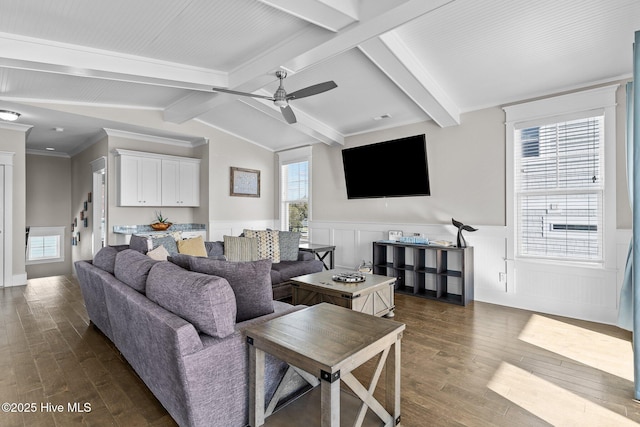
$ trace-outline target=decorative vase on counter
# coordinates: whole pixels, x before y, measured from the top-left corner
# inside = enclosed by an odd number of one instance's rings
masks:
[[[157,222],[159,223],[154,223],[149,225],[155,230],[160,231],[164,231],[168,229],[172,224],[171,222],[167,222],[163,223]]]

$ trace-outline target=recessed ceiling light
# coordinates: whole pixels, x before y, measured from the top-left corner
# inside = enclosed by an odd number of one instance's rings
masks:
[[[15,121],[19,118],[21,114],[19,113],[7,110],[0,110],[0,119],[7,121]]]
[[[60,127],[55,127],[52,129],[56,132],[63,132],[64,130],[64,128]]]
[[[55,148],[50,147],[46,147],[45,150],[50,151],[55,151]]]

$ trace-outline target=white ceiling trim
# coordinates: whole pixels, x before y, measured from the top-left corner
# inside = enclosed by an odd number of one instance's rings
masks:
[[[33,127],[32,125],[28,125],[17,123],[12,123],[1,121],[0,122],[0,129],[3,129],[17,131],[28,133]]]
[[[379,68],[420,108],[426,113],[441,127],[460,125],[460,110],[417,59],[397,34],[392,31],[376,38],[368,40],[359,46],[360,50]]]
[[[117,137],[163,144],[191,148],[197,143],[186,140],[182,140],[174,138],[163,137],[120,130],[107,128],[103,129],[109,137]],[[202,145],[201,141],[198,145]]]
[[[0,65],[4,67],[70,75],[97,78],[196,90],[209,90],[212,85],[225,86],[229,83],[227,74],[219,71],[104,50],[5,33],[0,33],[0,50],[2,54]],[[129,70],[123,74],[122,70]]]
[[[344,136],[337,131],[302,111],[294,109],[297,121],[295,124],[288,124],[283,117],[279,108],[274,105],[272,101],[247,97],[238,100],[252,107],[289,126],[293,126],[298,131],[313,138],[318,141],[331,146],[340,145],[344,145]]]
[[[68,158],[72,157],[69,154],[60,152],[43,150],[30,149],[26,149],[26,154],[29,155],[47,156],[50,157]]]
[[[271,152],[275,152],[274,148],[258,143],[255,141],[247,138],[239,134],[230,131],[224,128],[222,128],[211,123],[203,120],[199,118],[194,119],[194,121],[201,123],[201,124],[219,131],[254,145]]]
[[[318,26],[333,32],[336,32],[358,20],[357,13],[357,6],[353,0],[340,3],[333,2],[333,4],[325,0],[258,0],[261,2]]]

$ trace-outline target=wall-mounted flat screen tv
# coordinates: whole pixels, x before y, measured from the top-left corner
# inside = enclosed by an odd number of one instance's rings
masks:
[[[348,199],[391,197],[430,196],[430,188],[425,135],[423,134],[368,145],[350,148],[342,150],[343,162]]]

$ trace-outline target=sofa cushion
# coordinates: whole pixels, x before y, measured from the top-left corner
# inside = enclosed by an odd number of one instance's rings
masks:
[[[204,258],[190,258],[190,270],[222,277],[227,279],[235,295],[237,310],[236,321],[240,322],[274,312],[270,271],[272,262],[267,259],[250,262],[236,262],[216,260]]]
[[[147,297],[152,301],[193,324],[199,330],[214,337],[223,338],[233,333],[235,329],[236,311],[236,302],[234,294],[227,280],[220,277],[186,271],[174,264],[167,262],[160,262],[153,266],[149,274],[147,285]]]
[[[165,249],[163,245],[161,245],[151,251],[147,251],[146,255],[155,260],[162,261],[166,261],[169,255],[168,251]]]
[[[135,234],[131,236],[129,243],[130,249],[132,249],[142,253],[145,254],[147,253],[149,249],[148,245],[148,241],[146,237],[139,236]]]
[[[279,233],[277,230],[255,230],[245,229],[243,233],[245,237],[257,239],[258,259],[271,259],[271,261],[275,263],[280,262]]]
[[[299,243],[301,234],[299,232],[287,231],[280,231],[278,237],[279,241],[280,257],[280,261],[298,261]]]
[[[177,243],[179,253],[189,255],[206,257],[207,255],[206,249],[204,244],[204,240],[202,236],[198,236],[194,238],[179,240]]]
[[[218,257],[218,259],[223,259],[220,257],[224,257],[224,246],[223,242],[219,241],[209,242],[211,241],[205,241],[204,243],[208,258],[209,257]]]
[[[190,270],[189,263],[189,259],[193,257],[190,255],[183,254],[177,253],[179,254],[174,254],[167,257],[167,261],[168,261],[186,270]]]
[[[257,239],[253,238],[228,236],[223,236],[224,242],[224,255],[228,261],[254,261],[258,260],[257,243]]]
[[[107,246],[99,250],[94,257],[93,261],[93,265],[102,270],[113,274],[116,260],[116,256],[118,252],[117,248]]]
[[[114,274],[116,278],[139,292],[145,293],[147,278],[149,271],[158,261],[152,259],[146,255],[132,249],[128,249],[117,253],[114,270]]]

